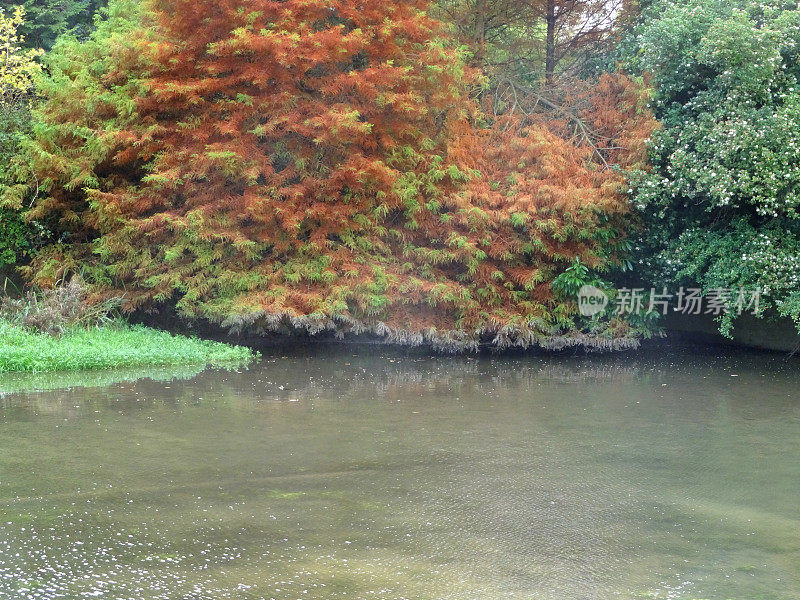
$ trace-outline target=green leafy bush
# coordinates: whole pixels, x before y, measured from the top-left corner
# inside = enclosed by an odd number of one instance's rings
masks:
[[[19,258],[25,254],[30,248],[30,227],[22,219],[19,213],[15,211],[0,208],[0,272],[17,263]]]
[[[9,181],[13,160],[17,155],[18,145],[22,137],[30,128],[30,115],[26,102],[4,103],[0,101],[0,273],[19,264],[30,252],[39,233],[36,227],[24,221],[19,210],[21,204],[14,202],[3,203],[3,194],[5,183]]]
[[[765,290],[769,306],[797,320],[800,315],[797,256],[800,240],[800,13],[796,3],[713,0],[692,0],[688,2],[661,1],[650,5],[626,46],[628,67],[634,70],[652,72],[655,91],[653,107],[663,126],[651,139],[652,171],[638,173],[633,180],[634,200],[646,226],[639,246],[639,274],[657,285],[699,284],[703,289],[750,287]],[[732,315],[722,318],[722,332],[731,335]]]
[[[26,50],[23,46],[25,39],[19,30],[24,21],[25,11],[19,7],[12,7],[13,11],[0,9],[0,48],[3,56],[0,60],[0,274],[19,262],[31,249],[36,230],[21,218],[20,211],[22,204],[17,200],[13,201],[5,198],[7,187],[14,177],[15,162],[21,140],[31,129],[29,104],[34,81],[40,70],[38,59],[41,53],[35,50]]]

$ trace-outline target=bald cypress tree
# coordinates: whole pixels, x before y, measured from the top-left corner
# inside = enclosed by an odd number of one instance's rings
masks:
[[[109,105],[87,125],[100,133],[108,153],[98,156],[79,193],[52,178],[51,197],[37,204],[39,218],[61,218],[70,210],[91,228],[73,229],[72,241],[44,252],[33,268],[39,278],[57,279],[63,265],[92,266],[98,295],[124,293],[129,309],[173,302],[183,314],[259,329],[379,333],[402,343],[431,343],[452,349],[474,347],[481,339],[524,346],[560,339],[574,325],[575,301],[555,294],[549,283],[577,258],[601,272],[615,262],[616,220],[626,213],[616,173],[598,168],[587,150],[558,138],[542,125],[505,118],[489,124],[470,94],[482,82],[426,11],[425,1],[341,0],[153,0],[147,17],[152,33],[138,37],[138,53],[121,52],[119,67],[104,75]]]

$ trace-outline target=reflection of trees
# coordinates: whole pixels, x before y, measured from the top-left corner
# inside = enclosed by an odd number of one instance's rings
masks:
[[[622,382],[636,379],[641,370],[638,364],[603,357],[497,358],[434,357],[389,352],[377,354],[363,348],[345,348],[346,355],[341,347],[337,350],[303,350],[269,356],[249,368],[232,371],[192,368],[133,369],[89,372],[5,375],[0,383],[0,406],[19,406],[22,396],[28,402],[50,404],[88,402],[112,399],[118,408],[129,403],[144,408],[158,402],[194,404],[202,399],[246,404],[268,400],[394,398],[434,392],[457,396],[477,393],[488,385],[498,390],[530,387],[543,382],[571,383]],[[101,393],[96,388],[112,388]],[[165,381],[172,384],[167,392]]]
[[[283,393],[276,393],[279,397],[292,395],[349,397],[377,396],[404,389],[433,391],[444,390],[456,395],[477,387],[492,385],[498,388],[516,388],[543,381],[568,383],[610,381],[627,381],[637,377],[641,369],[637,361],[630,361],[623,356],[613,358],[600,356],[588,357],[551,356],[543,357],[436,357],[386,352],[376,353],[370,349],[361,348],[345,353],[310,351],[271,358],[242,376],[268,384],[284,385]]]
[[[201,372],[195,367],[60,374],[6,375],[0,381],[0,407],[39,412],[76,412],[76,405],[103,405],[111,401],[116,410],[143,410],[156,405],[188,405],[211,402],[232,408],[244,408],[276,402],[299,401],[334,402],[371,400],[400,401],[411,399],[467,399],[474,405],[489,399],[529,397],[547,388],[550,397],[574,398],[576,394],[602,389],[605,406],[624,405],[632,401],[657,398],[657,411],[705,419],[717,410],[707,400],[725,401],[728,410],[767,419],[778,411],[793,410],[792,395],[798,381],[792,366],[771,355],[756,354],[745,356],[706,350],[702,356],[689,350],[661,351],[652,354],[514,356],[440,357],[361,346],[333,346],[264,351],[264,358],[247,369],[225,371],[212,369]],[[767,373],[775,401],[753,405]],[[48,391],[13,394],[21,389],[52,389]],[[85,389],[52,390],[61,387]]]

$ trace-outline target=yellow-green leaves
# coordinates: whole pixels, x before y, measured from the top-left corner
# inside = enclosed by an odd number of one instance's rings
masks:
[[[0,10],[0,104],[13,104],[30,93],[33,87],[36,75],[40,72],[41,68],[36,59],[42,54],[43,50],[25,50],[21,47],[24,37],[18,32],[18,28],[24,23],[25,11],[22,6],[17,6],[9,11]]]

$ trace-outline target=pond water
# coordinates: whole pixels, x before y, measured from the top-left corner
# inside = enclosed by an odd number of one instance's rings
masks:
[[[775,356],[688,348],[610,357],[425,357],[341,348],[269,355],[244,372],[158,373],[156,378],[130,382],[131,374],[87,376],[87,388],[71,375],[68,389],[6,393],[0,397],[0,598],[229,599],[537,599],[688,598],[753,600],[800,599],[800,363]],[[6,377],[6,392],[22,388],[20,382]],[[56,387],[59,380],[38,380],[37,386]]]

